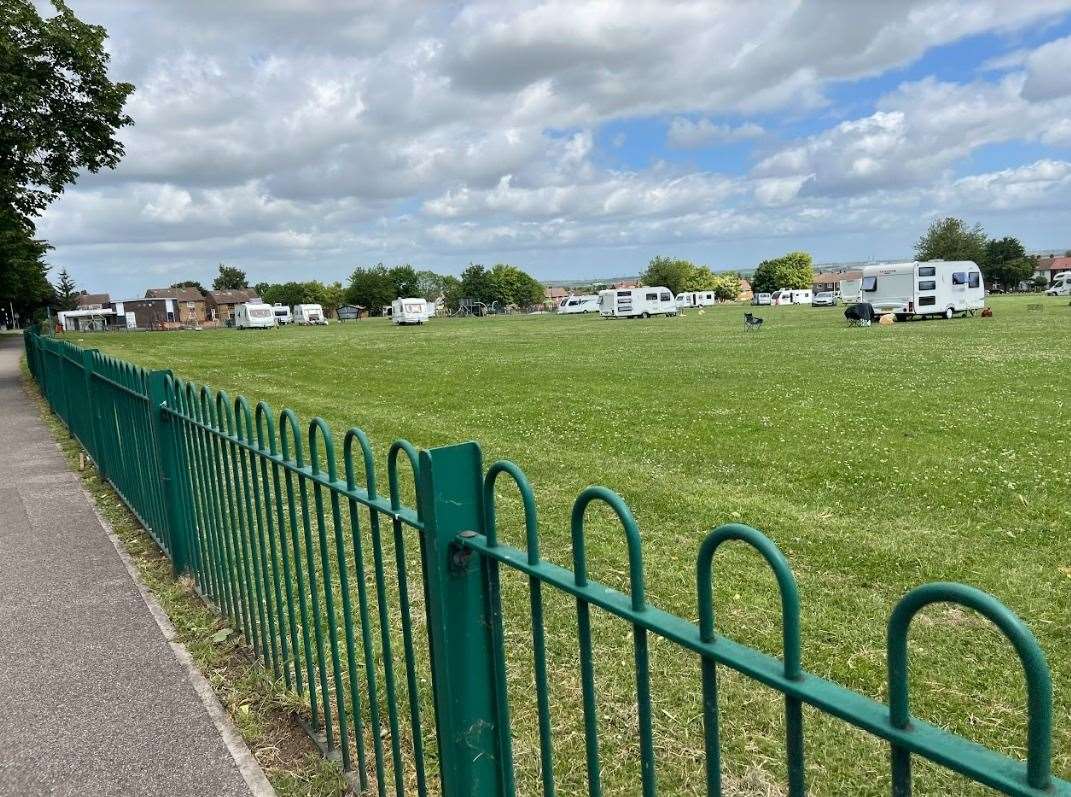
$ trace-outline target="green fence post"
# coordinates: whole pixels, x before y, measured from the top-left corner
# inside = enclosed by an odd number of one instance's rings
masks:
[[[102,477],[106,477],[100,461],[100,442],[98,430],[98,418],[94,395],[95,388],[93,383],[94,361],[97,349],[83,349],[81,354],[84,382],[85,406],[85,416],[87,420],[87,439],[81,442],[88,451]]]
[[[512,759],[502,739],[508,739],[508,713],[498,695],[505,694],[504,685],[498,684],[493,634],[495,607],[490,598],[488,568],[495,566],[487,557],[473,556],[456,544],[459,533],[483,533],[482,498],[482,456],[479,446],[472,442],[422,451],[420,455],[418,499],[423,530],[424,565],[431,658],[443,796],[498,797],[512,793]],[[505,736],[499,733],[499,724],[505,724]]]
[[[185,515],[181,502],[183,494],[179,480],[185,476],[180,471],[179,449],[175,434],[175,425],[165,410],[168,400],[167,382],[171,375],[169,371],[155,370],[148,373],[149,400],[155,445],[155,455],[165,506],[166,537],[174,571],[177,576],[188,570],[188,552],[190,548],[190,531],[184,521]]]

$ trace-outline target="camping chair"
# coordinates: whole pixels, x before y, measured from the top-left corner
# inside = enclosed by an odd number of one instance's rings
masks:
[[[874,317],[873,308],[871,304],[867,303],[860,303],[849,306],[845,309],[844,314],[849,327],[870,327]]]
[[[749,313],[745,313],[745,331],[756,331],[760,329],[763,323],[763,319],[754,316],[753,313],[747,312]]]

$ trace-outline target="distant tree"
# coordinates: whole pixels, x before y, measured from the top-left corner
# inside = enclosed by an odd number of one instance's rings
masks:
[[[782,289],[808,289],[813,283],[813,266],[810,254],[802,251],[795,251],[778,258],[762,261],[753,274],[751,281],[754,292],[767,293]]]
[[[52,1],[57,14],[44,20],[31,0],[3,0],[0,4],[0,126],[0,207],[28,222],[43,211],[83,169],[93,173],[116,166],[125,151],[115,134],[133,121],[122,109],[134,87],[128,83],[113,83],[109,78],[109,55],[105,46],[106,30],[83,22],[60,0]]]
[[[685,290],[696,270],[696,266],[689,261],[661,256],[657,256],[649,262],[648,268],[640,276],[640,281],[643,285],[652,286],[660,286],[668,288],[672,293],[677,294]]]
[[[220,262],[219,267],[219,273],[213,282],[213,286],[214,290],[233,290],[249,288],[245,272],[236,267],[228,266]]]
[[[710,268],[706,266],[695,266],[686,281],[683,290],[688,291],[707,291],[715,289],[718,278]],[[673,291],[677,293],[680,291]]]
[[[336,315],[338,307],[345,303],[345,290],[341,283],[336,281],[323,286],[323,299],[321,302],[326,315]]]
[[[255,287],[258,294],[263,301],[269,304],[279,304],[290,306],[306,302],[306,294],[305,283],[291,281],[286,283],[277,284],[259,283]]]
[[[262,300],[269,303],[267,297],[271,292],[273,285],[265,281],[254,283],[253,289]]]
[[[740,294],[741,282],[740,276],[734,272],[726,272],[721,274],[716,275],[716,279],[713,289],[716,298],[720,301],[735,301]]]
[[[971,228],[960,218],[948,217],[932,221],[926,233],[916,242],[915,253],[916,259],[922,261],[938,259],[953,261],[972,261],[980,265],[985,264],[987,239],[983,228],[978,224]]]
[[[1021,283],[1029,280],[1035,269],[1035,261],[1027,256],[1022,243],[1014,237],[1005,237],[1001,239],[990,239],[986,244],[984,261],[980,265],[987,282],[998,284],[1009,290],[1013,289]]]
[[[379,314],[382,307],[391,303],[397,296],[395,285],[387,268],[381,263],[369,268],[361,267],[356,268],[351,275],[345,294],[346,302],[365,307],[373,314]]]
[[[444,277],[433,271],[427,270],[416,271],[417,289],[415,295],[420,296],[429,301],[437,299],[444,291]]]
[[[521,269],[512,265],[498,263],[487,274],[487,294],[482,300],[486,302],[497,302],[502,306],[513,305],[525,307],[542,302],[544,295],[543,285]]]
[[[48,266],[45,261],[45,255],[51,247],[45,242],[34,237],[33,226],[10,210],[0,207],[0,301],[5,306],[12,305],[22,318],[31,318],[33,310],[47,304],[53,299],[54,291],[48,279]]]
[[[462,272],[460,280],[461,284],[462,297],[482,302],[489,302],[493,300],[491,297],[492,287],[489,274],[482,264],[471,264]]]
[[[55,286],[55,302],[58,309],[63,310],[74,310],[77,306],[77,299],[80,293],[77,285],[65,268],[60,271],[58,280]]]
[[[317,280],[313,280],[302,284],[303,292],[302,303],[318,304],[324,306],[328,298],[327,289],[325,285]]]
[[[202,295],[207,292],[201,283],[197,281],[189,280],[173,283],[169,286],[172,288],[196,288]]]
[[[1064,256],[1067,257],[1071,257],[1071,250],[1067,250],[1064,252]]]
[[[1031,282],[1035,290],[1043,290],[1049,285],[1049,279],[1040,273],[1036,273],[1032,278]]]
[[[447,307],[451,309],[456,309],[460,303],[460,299],[464,297],[464,290],[463,285],[460,279],[452,275],[443,275],[442,280],[442,291]]]
[[[388,270],[391,280],[394,286],[395,298],[402,297],[414,297],[418,294],[420,286],[417,273],[411,265],[407,264],[392,267]]]

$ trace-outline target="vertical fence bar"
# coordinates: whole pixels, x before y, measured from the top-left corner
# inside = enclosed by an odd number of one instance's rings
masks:
[[[513,762],[502,749],[497,726],[499,719],[507,717],[505,706],[498,706],[492,629],[486,557],[473,561],[454,543],[459,533],[482,533],[482,455],[475,442],[421,451],[418,496],[427,547],[424,567],[428,590],[428,619],[443,795],[508,795],[506,769],[512,770]]]
[[[189,566],[188,558],[190,529],[186,526],[183,508],[183,493],[180,482],[185,474],[179,472],[180,463],[178,457],[179,447],[176,433],[176,425],[164,409],[167,403],[169,371],[155,370],[148,373],[148,383],[151,420],[156,449],[155,454],[161,490],[164,499],[166,531],[161,536],[169,542],[168,546],[174,572],[179,575],[187,571]]]

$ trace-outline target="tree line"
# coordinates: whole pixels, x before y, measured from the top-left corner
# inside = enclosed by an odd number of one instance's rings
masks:
[[[740,275],[731,271],[716,273],[704,265],[698,265],[686,260],[661,256],[657,256],[649,262],[647,269],[638,278],[643,285],[667,287],[675,296],[683,292],[700,291],[713,291],[717,299],[724,301],[734,301],[740,293],[741,281]]]
[[[1014,290],[1022,283],[1029,283],[1038,288],[1045,287],[1049,281],[1041,274],[1034,275],[1038,265],[1037,256],[1028,256],[1022,243],[1016,237],[989,238],[980,224],[970,226],[963,220],[952,216],[934,220],[915,245],[915,258],[920,261],[939,259],[951,261],[972,261],[979,265],[986,284],[991,287],[998,286],[1006,290]]]

